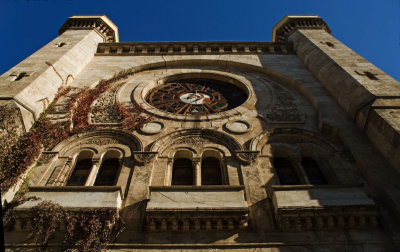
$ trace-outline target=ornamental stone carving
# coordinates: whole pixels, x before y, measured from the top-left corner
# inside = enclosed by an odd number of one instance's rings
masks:
[[[92,138],[83,142],[82,144],[88,144],[103,145],[116,144],[121,143],[118,140],[110,138]]]
[[[147,164],[149,163],[157,156],[158,152],[133,152],[135,161],[141,164]]]
[[[236,155],[237,159],[241,161],[241,162],[245,164],[249,164],[254,163],[257,159],[259,155],[259,151],[236,151]]]
[[[95,30],[99,35],[103,37],[104,42],[119,42],[118,28],[104,15],[92,15],[88,16],[82,15],[76,15],[78,16],[73,16],[69,18],[63,25],[58,32],[60,34],[64,33],[67,30]]]
[[[174,145],[184,144],[197,145],[195,146],[202,145],[203,145],[207,143],[211,143],[211,141],[207,139],[197,136],[193,136],[195,137],[188,137],[179,139],[173,142]]]
[[[122,119],[121,115],[118,112],[116,106],[116,95],[120,87],[125,83],[120,83],[115,85],[105,92],[93,103],[91,112],[90,117],[90,122],[93,124],[101,124],[120,123]]]
[[[301,15],[287,15],[274,27],[273,32],[272,40],[275,42],[282,42],[286,41],[291,34],[298,29],[322,29],[331,34],[331,30],[321,17],[314,15],[309,15],[305,16]]]
[[[274,100],[275,100],[274,104],[265,108],[261,112],[262,118],[270,122],[300,122],[304,121],[304,117],[302,111],[300,111],[299,107],[296,100],[287,90],[276,84],[271,82],[267,82],[273,87],[274,93]]]

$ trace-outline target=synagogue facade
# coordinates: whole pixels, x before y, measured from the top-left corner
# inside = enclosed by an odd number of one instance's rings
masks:
[[[124,222],[124,228],[106,248],[111,251],[207,251],[214,250],[237,251],[395,251],[400,249],[399,219],[400,213],[400,84],[332,36],[329,26],[319,16],[287,15],[274,26],[272,42],[119,42],[118,29],[106,16],[70,16],[59,31],[59,36],[0,77],[0,105],[10,109],[15,140],[36,129],[41,119],[68,132],[51,145],[43,142],[34,163],[25,169],[8,188],[2,188],[2,204],[10,203],[21,188],[26,187],[26,197],[37,197],[15,207],[14,219],[5,227],[6,248],[11,251],[35,251],[37,244],[25,238],[35,224],[29,212],[41,202],[52,202],[72,212],[87,209],[113,209]],[[63,239],[56,236],[49,238],[48,250],[59,251]],[[105,217],[101,220],[110,227],[116,224]],[[61,223],[57,230],[65,229],[68,223]]]

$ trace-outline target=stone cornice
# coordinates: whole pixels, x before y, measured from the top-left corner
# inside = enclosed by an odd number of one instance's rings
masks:
[[[283,42],[287,40],[288,36],[298,29],[322,29],[331,34],[331,31],[327,24],[326,24],[322,18],[316,15],[287,15],[277,23],[273,28],[272,41],[277,42]]]
[[[293,47],[289,44],[280,42],[275,43],[273,42],[243,42],[239,41],[229,42],[221,41],[223,42],[140,42],[118,43],[99,43],[97,50],[96,56],[114,56],[119,55],[123,56],[140,55],[174,55],[178,54],[183,55],[223,54],[294,54]]]
[[[76,15],[67,19],[67,20],[59,30],[58,33],[60,35],[67,30],[89,30],[94,29],[99,35],[103,37],[104,42],[118,42],[119,40],[118,29],[116,25],[104,15]]]

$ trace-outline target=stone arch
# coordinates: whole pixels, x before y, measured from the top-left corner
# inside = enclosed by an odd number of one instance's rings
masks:
[[[235,151],[240,151],[244,149],[237,140],[225,133],[210,129],[186,129],[173,132],[166,135],[154,143],[151,147],[150,151],[157,152],[162,156],[171,152],[169,151],[175,147],[184,146],[190,147],[194,149],[202,149],[208,147],[213,147],[218,149],[223,150],[225,156],[234,156]],[[201,151],[196,151],[197,153],[201,153]]]
[[[305,143],[314,144],[320,146],[325,149],[330,149],[330,151],[334,153],[339,152],[343,152],[343,150],[320,134],[306,130],[302,129],[292,128],[278,128],[265,131],[261,134],[251,140],[249,148],[252,151],[259,151],[263,155],[267,155],[271,154],[265,153],[266,149],[263,149],[266,144],[275,143],[288,143],[286,144],[295,143]]]
[[[142,151],[143,147],[141,142],[138,138],[127,132],[122,130],[106,129],[101,130],[90,131],[75,135],[61,142],[51,151],[58,154],[58,158],[50,165],[49,170],[50,172],[44,176],[41,183],[45,183],[47,185],[53,185],[57,186],[64,185],[73,171],[75,166],[75,162],[77,155],[83,150],[89,150],[94,153],[92,159],[93,163],[91,175],[88,179],[93,180],[104,157],[110,151],[120,152],[119,157],[122,163],[129,163],[134,151]],[[90,185],[94,183],[87,182],[86,185]]]
[[[94,147],[95,146],[102,146],[104,147],[108,145],[118,145],[129,146],[129,155],[133,151],[143,151],[143,146],[140,140],[135,136],[126,131],[114,129],[103,129],[99,130],[90,131],[82,133],[72,136],[65,140],[61,142],[53,148],[52,152],[58,152],[62,155],[68,152],[68,149],[76,146],[81,147],[85,145]],[[124,153],[127,155],[128,153]]]
[[[334,184],[349,183],[356,183],[360,181],[352,181],[355,177],[355,169],[350,161],[351,159],[350,155],[339,143],[335,143],[321,134],[301,129],[291,128],[278,128],[266,131],[251,140],[249,147],[251,151],[259,151],[262,162],[267,162],[267,167],[272,166],[272,162],[274,157],[290,159],[293,164],[297,167],[297,171],[300,176],[305,176],[304,170],[301,165],[302,158],[311,158],[316,161],[320,169],[329,182]],[[308,180],[300,177],[299,180],[306,184]]]

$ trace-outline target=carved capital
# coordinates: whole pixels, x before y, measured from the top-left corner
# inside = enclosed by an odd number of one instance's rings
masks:
[[[236,158],[242,162],[242,163],[246,164],[250,164],[254,162],[258,159],[259,153],[259,151],[236,151]]]
[[[149,163],[157,156],[158,152],[153,152],[149,151],[147,152],[143,152],[135,151],[137,152],[133,152],[134,157],[135,161],[139,163],[140,164],[147,164]]]
[[[282,19],[274,26],[273,30],[272,41],[275,42],[285,42],[292,33],[298,29],[322,29],[331,34],[331,30],[321,17],[314,15],[287,15]]]
[[[119,42],[118,28],[115,24],[104,15],[76,15],[67,19],[67,20],[60,29],[59,32],[60,35],[67,30],[95,30],[99,35],[103,37],[104,42]]]

